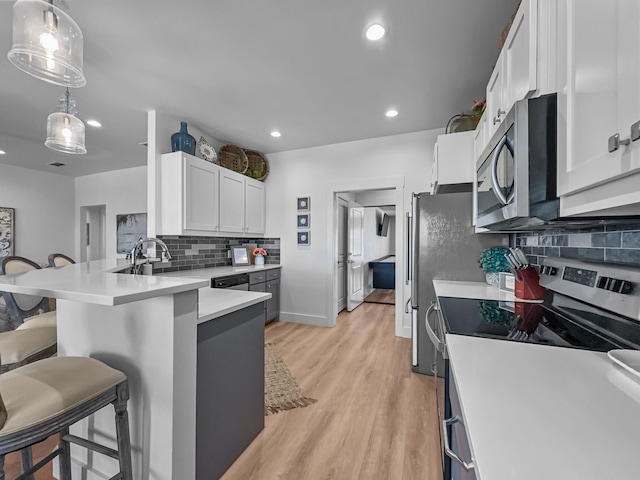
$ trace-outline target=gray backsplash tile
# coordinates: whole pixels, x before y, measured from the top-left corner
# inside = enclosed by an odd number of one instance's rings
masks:
[[[584,230],[560,230],[520,233],[512,234],[512,243],[522,248],[532,263],[539,265],[545,256],[555,256],[581,259],[587,261],[603,261],[640,267],[640,223],[615,226],[610,225],[584,229]]]
[[[280,238],[254,238],[220,237],[178,236],[157,236],[166,243],[172,256],[172,260],[169,265],[161,268],[154,268],[154,272],[158,273],[215,267],[228,266],[232,264],[231,259],[226,255],[231,246],[239,246],[252,244],[266,249],[268,254],[265,260],[266,264],[280,264]]]

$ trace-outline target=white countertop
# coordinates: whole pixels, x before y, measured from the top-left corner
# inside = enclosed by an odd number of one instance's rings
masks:
[[[258,266],[253,265],[247,266],[231,266],[217,267],[171,272],[156,274],[159,276],[176,277],[196,279],[206,279],[217,278],[229,275],[245,273],[252,273],[263,270],[279,269],[282,266],[278,264],[268,264],[270,265]]]
[[[8,275],[0,276],[0,290],[20,294],[35,295],[96,304],[113,306],[165,295],[169,295],[208,286],[210,282],[197,278],[158,276],[149,276],[113,273],[127,266],[128,262],[123,259],[110,259],[74,264],[62,267],[40,269],[17,275]]]
[[[640,440],[640,379],[613,364],[604,353],[447,334],[447,347],[462,406],[464,421],[470,441],[479,480],[531,480],[552,479],[575,480],[630,479],[640,477],[637,457]]]
[[[205,322],[265,301],[272,297],[272,293],[243,291],[228,289],[218,289],[206,287],[198,289],[198,324]]]

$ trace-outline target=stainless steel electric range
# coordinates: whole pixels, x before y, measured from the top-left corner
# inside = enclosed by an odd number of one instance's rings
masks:
[[[585,349],[604,352],[614,349],[629,349],[640,350],[640,268],[602,263],[592,263],[553,257],[545,257],[540,268],[540,282],[547,290],[543,303],[517,302],[448,297],[438,297],[438,311],[436,330],[441,335],[439,349],[445,360],[445,408],[439,408],[439,413],[446,426],[440,431],[443,448],[443,471],[445,480],[468,478],[474,478],[472,470],[458,458],[464,456],[464,452],[454,450],[465,446],[462,438],[457,438],[456,429],[444,419],[455,418],[451,403],[456,395],[451,382],[446,344],[446,334],[464,335],[569,348]]]

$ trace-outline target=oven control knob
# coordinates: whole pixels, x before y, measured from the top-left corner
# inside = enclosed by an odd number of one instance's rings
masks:
[[[622,294],[627,294],[633,291],[633,283],[628,281],[606,277],[600,277],[596,286],[598,288]]]
[[[556,267],[546,266],[542,266],[541,269],[541,273],[545,275],[553,276],[557,274],[557,269]]]

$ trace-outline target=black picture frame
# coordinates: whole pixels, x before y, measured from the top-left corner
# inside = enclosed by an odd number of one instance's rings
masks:
[[[248,247],[231,247],[231,257],[233,266],[242,266],[251,264],[249,256]]]
[[[297,240],[298,245],[302,245],[305,246],[310,245],[310,231],[305,231],[303,232],[298,232],[297,235]]]
[[[310,214],[298,214],[297,217],[297,227],[305,229],[306,228],[310,228]]]
[[[297,200],[297,207],[298,211],[309,211],[310,209],[310,197],[298,197]]]

